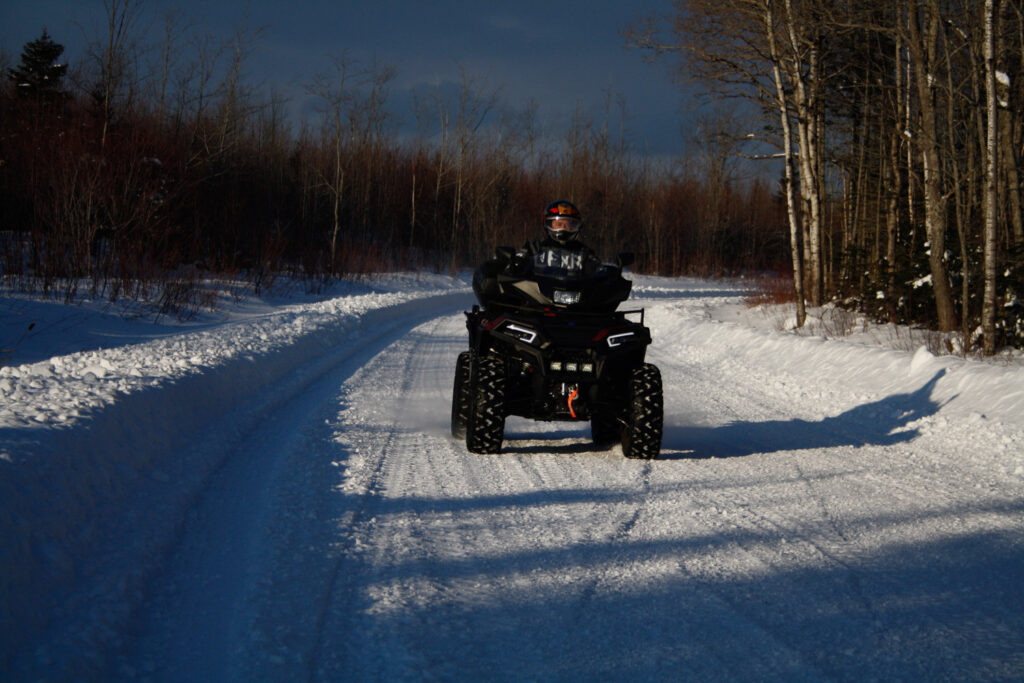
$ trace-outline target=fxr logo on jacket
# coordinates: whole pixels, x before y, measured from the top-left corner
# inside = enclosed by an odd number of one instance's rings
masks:
[[[583,270],[584,257],[582,253],[561,249],[548,248],[537,252],[534,257],[534,262],[535,268],[543,270],[554,270],[566,272],[579,272]]]

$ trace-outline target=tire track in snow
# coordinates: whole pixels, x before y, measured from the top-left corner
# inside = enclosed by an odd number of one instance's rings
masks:
[[[348,487],[349,492],[358,502],[340,527],[349,529],[347,547],[350,552],[359,542],[362,534],[368,533],[367,526],[375,520],[381,506],[381,499],[391,485],[388,481],[396,476],[386,469],[396,452],[396,445],[403,441],[404,429],[399,425],[408,405],[408,396],[415,382],[423,376],[416,366],[422,363],[421,350],[428,341],[423,330],[436,330],[440,319],[436,319],[417,328],[373,359],[352,378],[352,384],[358,386],[363,381],[374,384],[373,377],[392,379],[396,376],[400,379],[397,394],[395,427],[387,431],[380,446],[364,444],[360,449],[372,452],[368,473],[365,459],[360,467],[358,487]],[[331,651],[329,634],[349,631],[347,616],[359,599],[357,593],[364,586],[353,583],[343,572],[352,562],[348,552],[341,552],[334,563],[329,584],[320,606],[308,668],[308,680],[317,680],[330,677],[332,671],[346,670],[345,661],[334,656],[325,657],[326,652]],[[386,370],[381,366],[398,353],[404,356],[400,371]],[[361,399],[357,394],[352,401],[358,404]],[[395,389],[385,384],[385,391]],[[411,344],[406,344],[406,339],[413,339]]]
[[[647,510],[647,506],[651,492],[651,484],[652,462],[643,461],[638,475],[639,487],[621,507],[630,507],[620,517],[621,521],[610,534],[599,542],[612,546],[621,546],[629,541],[634,530]],[[609,562],[591,577],[577,601],[575,621],[578,627],[583,624],[588,617],[595,598],[611,586],[610,576],[619,574],[619,562],[632,562],[636,559],[630,554],[624,552],[613,562]]]
[[[594,596],[602,593],[602,568],[591,569],[588,554],[626,542],[639,522],[651,482],[651,463],[626,463],[618,452],[592,453],[588,440],[563,456],[536,452],[554,442],[534,439],[516,441],[512,453],[483,457],[469,453],[445,435],[428,434],[421,440],[408,438],[407,429],[388,423],[379,408],[367,408],[368,378],[385,387],[400,386],[408,393],[410,377],[420,377],[416,395],[440,396],[435,407],[447,421],[451,374],[424,379],[431,371],[424,367],[443,358],[450,371],[462,340],[444,331],[455,328],[455,321],[424,325],[411,333],[422,340],[395,344],[353,378],[350,411],[343,438],[374,454],[385,482],[351,533],[360,540],[358,557],[341,566],[339,595],[319,632],[324,639],[314,678],[344,671],[357,678],[401,676],[425,669],[443,677],[451,664],[436,660],[437,638],[443,638],[445,651],[457,652],[482,636],[471,606],[481,600],[509,605],[503,618],[485,628],[502,632],[525,617],[538,592],[566,586],[566,606],[548,617],[564,625],[559,631],[577,629]],[[556,657],[548,627],[537,633],[526,627],[520,636],[527,671]],[[531,529],[543,529],[547,537],[540,551],[522,545],[532,541]],[[622,558],[612,554],[602,564],[610,569],[633,562],[626,548]],[[354,480],[364,481],[364,463],[352,463]],[[573,565],[572,578],[559,577],[557,565]],[[500,647],[501,639],[477,642],[476,647]],[[588,484],[609,493],[592,494],[579,489]],[[430,335],[450,337],[435,344],[428,343]],[[514,453],[526,443],[527,453]],[[388,658],[378,656],[386,646]]]
[[[232,679],[246,662],[238,653],[254,647],[253,639],[274,639],[272,628],[254,628],[260,605],[281,581],[268,571],[281,568],[273,553],[284,543],[316,543],[317,525],[307,523],[321,515],[316,505],[302,498],[308,486],[301,483],[303,477],[330,465],[329,433],[324,426],[341,384],[377,350],[403,335],[419,319],[428,319],[457,299],[442,297],[401,308],[370,313],[363,319],[363,332],[352,345],[326,350],[324,358],[309,359],[321,374],[296,373],[297,386],[281,393],[285,403],[276,412],[267,410],[267,418],[239,444],[194,503],[194,509],[174,548],[169,552],[164,572],[151,581],[150,606],[138,628],[142,634],[115,660],[114,673],[143,672],[184,680],[198,677]],[[264,659],[272,665],[287,665],[294,652],[289,646],[276,651],[268,647]],[[300,631],[307,620],[291,612],[290,631]],[[211,600],[207,594],[210,585],[220,585],[222,594]],[[188,648],[188,655],[179,653],[176,648]]]

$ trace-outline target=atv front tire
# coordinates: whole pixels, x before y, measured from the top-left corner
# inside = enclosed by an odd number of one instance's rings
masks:
[[[663,427],[663,406],[662,383],[659,369],[651,364],[644,364],[633,371],[630,381],[630,399],[626,417],[627,423],[622,433],[622,445],[623,453],[627,458],[648,459],[655,459],[660,451]]]
[[[453,391],[451,413],[451,433],[454,438],[461,440],[466,438],[467,425],[470,408],[470,377],[473,352],[466,351],[459,354],[456,364]]]
[[[502,359],[491,356],[480,356],[471,365],[471,376],[469,393],[470,405],[466,428],[466,439],[467,449],[471,452],[481,454],[495,454],[500,452],[503,440],[505,417],[505,402],[506,380],[505,363]]]

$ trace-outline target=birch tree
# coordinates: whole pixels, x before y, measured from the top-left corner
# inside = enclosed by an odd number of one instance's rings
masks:
[[[799,143],[799,152],[796,156],[799,164],[801,197],[807,209],[805,225],[808,283],[809,300],[813,306],[821,306],[824,298],[824,267],[822,251],[821,168],[821,111],[819,102],[822,82],[819,30],[813,18],[806,12],[797,13],[792,0],[783,0],[783,30],[789,48],[785,56],[775,47],[773,57],[773,68],[779,59],[785,65],[792,91],[792,103],[795,113]],[[775,42],[774,27],[768,26],[766,21],[766,33],[769,40]],[[766,11],[771,12],[772,0],[764,0]]]
[[[995,0],[985,0],[983,21],[984,29],[984,66],[987,124],[985,171],[984,231],[984,289],[982,313],[982,326],[984,337],[984,352],[990,355],[995,352],[996,318],[996,289],[997,255],[996,251],[997,227],[998,147],[998,113],[996,88],[995,23]]]
[[[773,8],[771,0],[765,0],[762,5],[766,35],[768,42],[773,81],[775,85],[775,105],[779,115],[783,136],[784,172],[784,190],[786,199],[788,223],[790,228],[790,235],[795,292],[797,308],[797,326],[802,327],[806,320],[806,310],[803,281],[803,256],[800,224],[797,215],[797,207],[794,190],[794,175],[793,171],[794,159],[792,134],[789,111],[780,63],[781,59],[775,37],[776,33]]]
[[[779,121],[781,157],[784,162],[783,192],[786,199],[798,324],[802,326],[806,318],[805,300],[807,293],[815,306],[823,301],[823,265],[821,245],[820,159],[821,121],[817,100],[821,78],[817,27],[807,27],[808,15],[805,2],[790,0],[678,0],[672,30],[676,43],[670,45],[657,37],[657,23],[634,29],[629,35],[631,44],[658,54],[667,53],[679,54],[688,77],[704,81],[722,98],[744,98],[761,105]],[[805,290],[804,273],[810,269],[811,292]]]
[[[323,132],[327,145],[329,164],[327,172],[321,171],[320,181],[322,186],[328,190],[331,200],[331,228],[329,244],[329,267],[332,274],[337,267],[337,250],[338,238],[341,228],[341,214],[345,188],[346,174],[344,164],[344,150],[348,126],[345,113],[351,98],[350,88],[352,61],[344,55],[333,60],[333,73],[319,76],[314,83],[307,86],[309,92],[322,100]]]

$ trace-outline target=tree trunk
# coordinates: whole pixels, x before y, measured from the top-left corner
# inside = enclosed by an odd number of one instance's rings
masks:
[[[936,63],[936,49],[940,18],[937,0],[929,0],[926,23],[922,33],[917,0],[908,0],[910,39],[909,44],[913,58],[918,99],[921,137],[919,144],[922,162],[925,206],[925,226],[929,244],[929,263],[936,306],[937,321],[940,331],[948,332],[957,328],[956,314],[952,297],[945,254],[945,239],[947,228],[947,198],[943,189],[941,158],[938,134],[934,79]]]
[[[995,0],[985,0],[984,13],[984,31],[985,35],[984,50],[987,127],[985,171],[984,234],[984,288],[982,318],[982,326],[984,338],[984,354],[991,355],[995,352],[996,274],[996,240],[998,148],[997,143],[997,129],[998,115],[996,93],[994,34]]]
[[[802,327],[806,320],[806,309],[803,279],[803,263],[801,237],[801,229],[797,215],[797,207],[793,184],[793,149],[792,134],[784,85],[781,71],[779,54],[775,38],[774,20],[771,5],[771,0],[767,0],[763,5],[766,36],[768,40],[774,80],[777,94],[776,100],[782,126],[785,164],[785,172],[784,189],[786,197],[787,213],[790,229],[791,248],[793,267],[794,287],[797,309],[797,326]]]
[[[812,46],[809,61],[809,74],[805,77],[802,72],[803,65],[800,58],[801,48],[796,32],[796,19],[793,14],[791,0],[785,0],[786,12],[786,28],[793,54],[789,76],[794,88],[794,104],[796,108],[797,126],[800,151],[798,155],[801,194],[808,210],[805,223],[808,240],[806,245],[809,280],[809,296],[812,306],[821,306],[824,298],[824,276],[821,221],[820,184],[817,175],[819,153],[818,146],[816,103],[818,64],[816,47]]]
[[[1019,149],[1015,146],[1013,138],[1013,112],[1005,109],[999,112],[999,133],[1000,137],[999,148],[1002,173],[1000,179],[1008,198],[1008,203],[1005,208],[1008,214],[1008,221],[1012,230],[1012,240],[1015,245],[1024,245],[1024,205],[1021,194],[1021,180],[1019,172],[1019,164],[1020,158]],[[1008,96],[1006,100],[1009,105]]]

